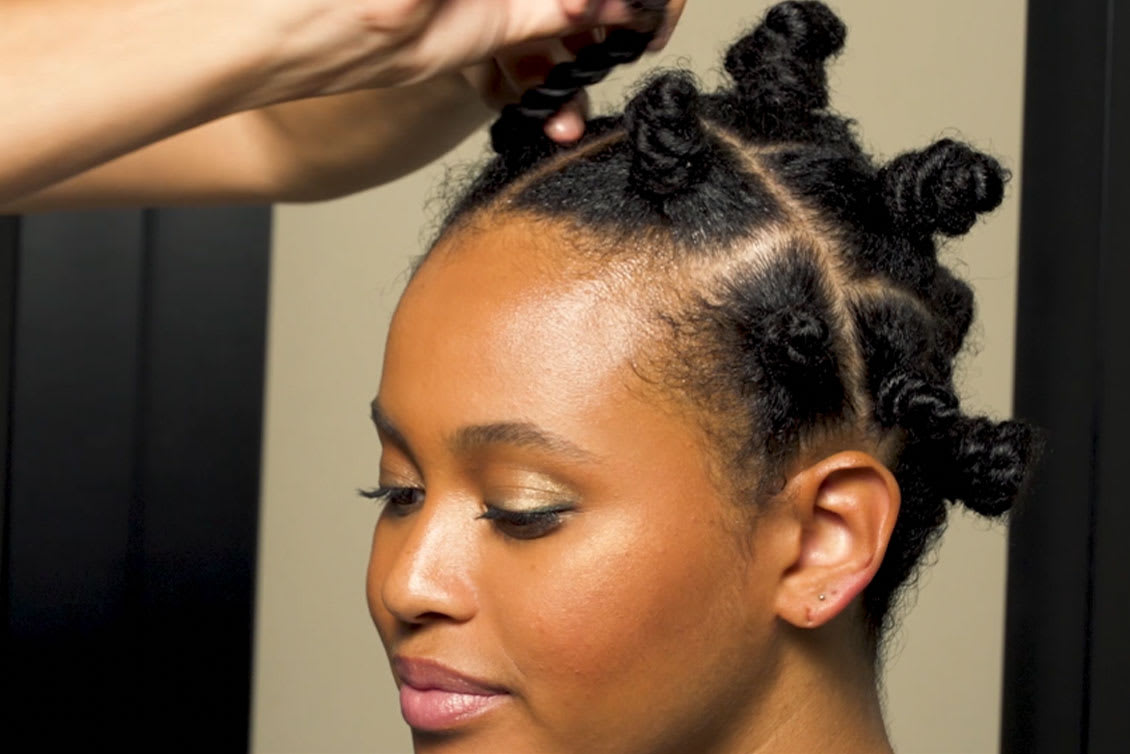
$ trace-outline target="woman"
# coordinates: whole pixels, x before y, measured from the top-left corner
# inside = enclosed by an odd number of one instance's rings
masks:
[[[367,494],[387,500],[375,533],[369,573],[369,608],[389,655],[417,751],[534,752],[890,752],[876,688],[875,665],[897,596],[944,525],[949,502],[995,518],[1018,496],[1034,451],[1028,427],[964,414],[954,391],[953,364],[972,320],[972,291],[937,261],[937,236],[960,236],[1001,200],[1006,173],[994,159],[948,139],[879,166],[862,151],[848,121],[829,111],[824,61],[841,49],[845,28],[817,1],[779,4],[725,55],[731,86],[705,95],[680,71],[656,77],[629,103],[623,116],[595,121],[578,147],[563,152],[546,141],[536,121],[511,110],[495,128],[497,157],[460,199],[404,294],[392,323],[374,419],[382,441],[381,488]]]

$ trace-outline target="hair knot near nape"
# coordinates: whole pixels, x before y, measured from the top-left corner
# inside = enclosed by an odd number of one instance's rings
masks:
[[[954,365],[973,320],[973,290],[938,260],[938,235],[959,236],[1001,202],[1008,174],[996,159],[949,138],[881,165],[861,147],[852,121],[829,109],[825,61],[840,51],[846,34],[840,20],[821,2],[786,2],[769,9],[763,22],[735,42],[724,58],[731,82],[704,94],[689,71],[670,71],[651,78],[631,99],[623,113],[595,120],[578,146],[565,150],[546,143],[539,118],[576,83],[613,64],[608,47],[583,52],[576,67],[552,75],[540,109],[506,111],[491,132],[500,155],[482,170],[452,210],[443,228],[451,233],[469,216],[488,212],[493,223],[511,213],[558,223],[575,238],[586,235],[612,269],[617,258],[648,258],[645,300],[672,336],[659,348],[676,389],[696,404],[707,425],[722,429],[711,437],[737,488],[781,477],[781,470],[809,447],[809,438],[835,438],[885,449],[904,498],[886,556],[863,599],[871,635],[880,636],[891,605],[944,524],[947,503],[960,502],[982,515],[1000,516],[1018,496],[1037,452],[1035,433],[1025,425],[966,414],[953,382]],[[615,41],[636,56],[647,45],[645,35]]]

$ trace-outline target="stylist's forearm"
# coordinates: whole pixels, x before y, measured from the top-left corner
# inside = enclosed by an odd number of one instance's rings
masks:
[[[0,124],[0,207],[123,155],[223,116],[301,98],[418,83],[490,58],[494,52],[525,42],[565,36],[596,25],[622,23],[633,18],[626,0],[604,0],[593,16],[583,12],[587,5],[561,0],[410,0],[33,0],[0,0],[0,94],[4,95]]]
[[[270,180],[264,182],[274,201],[316,201],[334,198],[395,180],[437,159],[465,139],[494,114],[459,75],[446,75],[408,86],[362,91],[285,103],[244,114],[259,118],[262,125],[260,143]]]
[[[0,0],[0,88],[6,103],[0,113],[0,203],[55,182],[131,150],[210,119],[256,105],[256,70],[268,63],[272,30],[238,22],[239,12],[247,13],[246,5],[219,0]]]
[[[358,91],[281,103],[221,118],[151,144],[11,202],[0,202],[0,214],[147,205],[199,205],[315,201],[333,198],[391,181],[432,161],[467,137],[492,114],[460,75],[446,75],[413,85]]]

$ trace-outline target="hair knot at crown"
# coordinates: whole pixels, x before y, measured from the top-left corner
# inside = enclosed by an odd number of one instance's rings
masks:
[[[631,100],[625,111],[624,123],[633,150],[631,176],[633,186],[643,194],[659,199],[694,186],[704,178],[708,170],[709,141],[698,114],[699,94],[692,76],[686,72],[664,74],[656,78]]]
[[[994,210],[1001,203],[1008,174],[995,159],[960,142],[944,139],[925,149],[900,155],[881,170],[879,176],[883,201],[888,216],[896,230],[914,236],[927,236],[937,232],[952,236],[959,236],[969,231],[979,214]]]
[[[808,1],[783,2],[770,9],[765,18],[764,28],[778,35],[783,45],[787,46],[798,57],[815,62],[822,62],[842,50],[846,36],[846,28],[840,19],[823,3]]]
[[[827,79],[824,61],[842,49],[846,34],[845,25],[821,2],[785,2],[771,8],[763,22],[729,49],[725,59],[725,67],[735,84],[739,108],[745,110],[748,129],[754,137],[789,137],[788,130],[796,119],[806,120],[803,116],[828,105]]]

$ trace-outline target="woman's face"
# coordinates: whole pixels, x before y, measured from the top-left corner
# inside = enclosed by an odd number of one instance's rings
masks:
[[[394,316],[374,415],[382,441],[380,484],[395,490],[377,524],[368,576],[369,608],[398,677],[402,708],[420,752],[706,752],[725,748],[725,739],[747,735],[775,674],[776,620],[772,606],[777,579],[788,564],[773,536],[773,516],[752,523],[713,485],[701,431],[690,415],[638,375],[632,361],[646,343],[631,274],[586,276],[552,231],[511,219],[490,229],[457,232],[441,244],[414,277]]]

